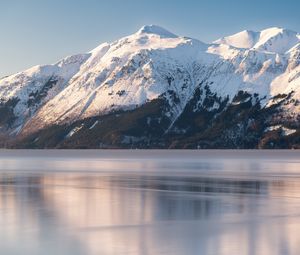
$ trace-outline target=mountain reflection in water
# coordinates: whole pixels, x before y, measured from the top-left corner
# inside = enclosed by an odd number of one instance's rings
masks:
[[[78,254],[92,255],[97,254],[220,254],[265,254],[300,254],[300,180],[297,171],[300,167],[300,161],[297,154],[265,154],[264,157],[248,152],[242,154],[217,152],[213,155],[199,152],[189,152],[179,160],[180,152],[123,152],[116,157],[108,156],[103,152],[92,152],[93,156],[84,154],[80,157],[74,152],[63,152],[59,155],[52,151],[44,154],[32,152],[22,156],[19,152],[0,153],[0,254],[57,254],[61,255]]]

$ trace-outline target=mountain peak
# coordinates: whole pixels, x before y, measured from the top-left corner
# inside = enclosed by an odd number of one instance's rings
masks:
[[[271,28],[267,28],[261,31],[262,34],[262,32],[266,32],[281,33],[285,33],[283,32],[289,33],[296,34],[298,33],[292,30],[281,27],[269,27]]]
[[[273,52],[281,54],[283,54],[294,46],[298,43],[300,42],[300,38],[298,33],[294,31],[291,30],[278,27],[272,27],[261,31],[260,34],[259,39],[254,48],[258,50]]]
[[[222,38],[214,42],[218,44],[226,44],[238,48],[253,49],[261,51],[278,53],[279,54],[283,54],[295,45],[300,42],[300,38],[299,33],[291,30],[278,27],[271,27],[257,32],[249,30],[245,30],[241,32]]]
[[[258,33],[250,30],[244,30],[242,31],[237,33],[226,37],[221,38],[214,42],[214,43],[221,44],[226,44],[234,47],[241,48],[251,48],[254,46],[258,39],[259,35]]]
[[[178,37],[178,36],[159,26],[155,25],[145,25],[137,32],[140,34],[154,34],[159,36],[163,38],[174,38]]]
[[[297,35],[297,32],[296,32],[292,30],[287,29],[280,27],[271,27],[266,29],[265,29],[261,31],[260,30],[261,35],[265,35],[264,34],[271,36],[275,36],[279,34],[284,34],[292,36],[293,35]]]
[[[284,30],[288,30],[281,27],[279,27],[273,26],[275,27],[270,27],[262,30],[261,32],[266,31],[272,31],[277,32],[275,31],[279,32]]]

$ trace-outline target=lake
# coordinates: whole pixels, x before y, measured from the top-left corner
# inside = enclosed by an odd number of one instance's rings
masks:
[[[80,151],[4,151],[0,152],[0,255],[40,254],[51,255],[154,255],[158,254],[183,255],[250,255],[254,254],[271,255],[300,255],[300,153],[295,151],[143,151],[136,150],[128,151]]]

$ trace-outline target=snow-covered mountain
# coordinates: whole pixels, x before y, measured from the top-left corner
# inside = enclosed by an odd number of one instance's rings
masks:
[[[154,100],[163,98],[167,103],[163,115],[169,120],[164,132],[170,132],[176,122],[195,98],[197,91],[201,94],[194,103],[192,111],[196,112],[203,108],[208,93],[218,99],[205,108],[209,111],[224,110],[223,105],[237,104],[236,97],[241,91],[256,97],[262,107],[270,107],[285,97],[285,102],[280,105],[281,115],[296,122],[300,108],[300,34],[292,31],[280,28],[270,28],[259,32],[245,31],[217,40],[213,43],[207,44],[195,39],[178,36],[158,26],[151,25],[143,27],[136,33],[111,43],[104,43],[88,53],[68,57],[55,64],[37,67],[0,79],[0,124],[3,132],[14,136],[18,134],[29,134],[53,125],[71,124],[77,121],[97,116],[102,116],[120,110],[134,110]]]

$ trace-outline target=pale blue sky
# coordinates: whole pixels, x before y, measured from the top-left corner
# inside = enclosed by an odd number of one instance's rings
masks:
[[[222,36],[234,33],[246,29],[259,30],[273,26],[285,27],[300,32],[300,1],[293,0],[165,0],[52,0],[0,0],[0,29],[1,33],[0,62],[0,76],[11,74],[25,69],[37,64],[53,63],[65,56],[88,51],[103,42],[110,41],[135,32],[144,24],[154,24],[162,26],[176,34],[193,37],[206,42],[214,40]]]

